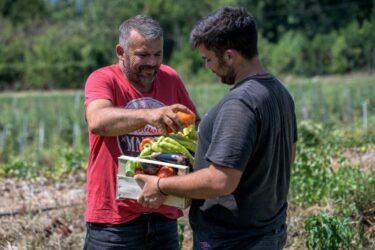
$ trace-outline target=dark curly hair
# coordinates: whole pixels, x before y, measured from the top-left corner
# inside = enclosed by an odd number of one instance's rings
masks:
[[[241,53],[243,57],[250,59],[257,55],[258,55],[257,42],[257,31],[255,17],[244,8],[240,7],[224,7],[214,12],[198,21],[191,32],[190,37],[190,43],[193,48],[197,48],[198,46],[203,45],[208,49],[212,50],[220,59],[222,56],[224,51],[228,49],[234,49]]]

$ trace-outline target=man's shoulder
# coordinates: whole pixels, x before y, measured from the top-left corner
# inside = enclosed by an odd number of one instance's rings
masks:
[[[183,84],[182,80],[176,71],[176,70],[169,66],[164,64],[162,64],[159,69],[159,71],[156,80],[157,84],[162,84],[164,88],[165,87],[169,85],[170,85],[170,87],[174,86],[178,86]]]
[[[109,75],[113,75],[113,74],[116,70],[117,64],[111,64],[113,65],[104,66],[95,70],[91,73],[92,76],[92,74],[96,75],[94,74]]]
[[[92,72],[88,77],[86,83],[86,84],[90,83],[92,84],[93,83],[97,84],[97,82],[105,82],[107,83],[116,81],[120,74],[116,71],[121,70],[119,69],[117,64],[113,64],[111,65],[105,66],[97,69]]]
[[[178,75],[175,69],[174,69],[170,66],[163,64],[162,64],[159,69],[160,74],[164,76],[176,76]]]

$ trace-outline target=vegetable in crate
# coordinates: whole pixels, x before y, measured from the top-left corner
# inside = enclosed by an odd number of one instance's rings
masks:
[[[169,137],[175,140],[191,152],[194,153],[195,153],[196,148],[197,144],[197,141],[195,140],[190,139],[187,137],[179,133],[177,134],[170,134]]]
[[[198,136],[195,124],[193,124],[183,129],[182,134],[184,136],[190,139],[191,140],[196,141],[198,138]]]
[[[168,166],[162,166],[159,170],[157,174],[158,177],[163,178],[164,178],[176,175],[176,169],[173,168]]]
[[[194,158],[188,150],[178,142],[175,140],[169,137],[165,137],[161,136],[157,141],[157,142],[152,144],[152,150],[156,152],[171,153],[180,153],[188,157],[189,159],[189,164],[193,165],[194,159]]]
[[[187,165],[189,164],[189,160],[188,157],[182,154],[178,153],[165,153],[155,152],[151,154],[151,158],[152,158],[159,161],[177,164],[183,165]]]
[[[152,175],[156,175],[159,170],[160,166],[156,165],[157,164],[146,163],[142,162],[141,165],[145,174]]]
[[[154,140],[151,141],[153,142],[148,142],[143,144],[142,146],[142,150],[140,152],[139,157],[144,158],[148,158],[152,153],[153,152],[152,147],[152,143],[154,143]]]
[[[146,144],[147,145],[151,145],[154,141],[154,139],[150,137],[145,137],[147,138],[143,138],[139,145],[139,149],[141,153],[144,149]]]
[[[133,177],[137,171],[141,170],[142,169],[138,162],[130,160],[128,160],[125,165],[125,174],[126,176]]]

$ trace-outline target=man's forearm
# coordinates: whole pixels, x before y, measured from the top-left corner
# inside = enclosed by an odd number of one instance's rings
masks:
[[[135,110],[120,108],[112,107],[108,107],[99,110],[95,115],[90,122],[93,123],[89,127],[92,133],[97,134],[104,136],[115,136],[129,133],[143,127],[148,124],[147,119],[147,110],[143,109],[133,109]]]
[[[225,172],[216,169],[212,166],[198,171],[184,176],[169,177],[167,178],[161,179],[159,185],[161,190],[165,193],[172,195],[197,199],[202,199],[227,195],[233,192],[237,186],[242,173],[240,171],[233,169],[226,169]],[[231,172],[229,175],[227,171]]]

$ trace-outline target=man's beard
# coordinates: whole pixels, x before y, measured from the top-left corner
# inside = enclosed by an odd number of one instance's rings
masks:
[[[235,74],[233,68],[229,68],[228,66],[228,70],[225,75],[221,76],[221,79],[222,83],[229,85],[233,85],[235,82]]]
[[[228,65],[222,58],[219,58],[219,64],[220,66],[221,64],[220,69],[223,73],[224,71],[223,75],[219,75],[221,79],[221,82],[228,85],[233,85],[235,82],[235,71],[233,67],[229,66]]]
[[[124,66],[124,71],[128,79],[135,84],[145,85],[149,85],[153,83],[154,81],[159,68],[158,66],[153,66],[143,65],[138,67],[138,69],[134,70],[131,69],[129,59],[125,57]],[[148,74],[143,71],[145,70],[149,71],[152,70],[155,72],[152,74]]]

